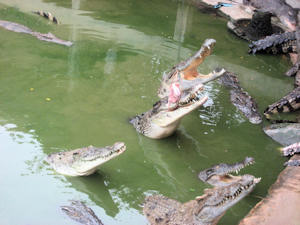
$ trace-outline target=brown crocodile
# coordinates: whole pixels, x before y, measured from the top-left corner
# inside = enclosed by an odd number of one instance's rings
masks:
[[[116,142],[114,145],[101,148],[93,147],[95,146],[90,146],[85,148],[81,148],[73,150],[49,154],[45,160],[59,173],[70,176],[86,176],[91,174],[95,172],[100,165],[123,153],[126,149],[125,143],[121,142]]]
[[[196,198],[185,203],[181,203],[175,200],[159,195],[150,196],[146,197],[143,209],[143,213],[147,218],[151,225],[215,225],[228,209],[234,205],[252,191],[257,183],[260,182],[260,178],[256,178],[251,175],[243,175],[240,179],[228,185],[205,190],[203,195]]]
[[[197,72],[197,67],[202,63],[206,56],[210,55],[215,42],[213,39],[207,39],[204,43],[199,51],[195,55],[173,67],[172,71],[164,74],[158,93],[160,100],[153,105],[153,108],[146,112],[136,116],[129,120],[138,132],[148,137],[156,139],[163,138],[171,135],[176,130],[180,123],[181,118],[202,105],[207,101],[207,97],[201,97],[201,93],[203,89],[203,84],[213,80],[219,77],[225,73],[225,69],[218,69],[207,75],[204,75]]]
[[[284,112],[293,112],[299,110],[300,106],[300,87],[298,87],[296,88],[281,99],[278,101],[270,105],[264,110],[264,114],[267,119],[271,120],[271,115],[274,114]]]
[[[59,22],[56,17],[51,14],[50,12],[46,12],[42,11],[38,10],[40,11],[36,11],[32,12],[43,17],[49,20],[50,21],[51,21],[56,24],[59,24]]]
[[[82,224],[87,225],[103,225],[103,224],[100,219],[96,216],[93,210],[85,205],[83,202],[72,200],[70,206],[61,206],[61,210],[65,213],[72,219]]]
[[[223,163],[216,165],[212,166],[212,167],[202,171],[198,174],[198,178],[204,182],[208,183],[214,186],[226,186],[235,182],[242,178],[240,177],[242,176],[234,176],[230,173],[236,172],[237,173],[242,169],[245,167],[254,163],[254,158],[250,157],[246,157],[242,162],[238,162],[233,164],[229,164]]]
[[[62,45],[68,46],[68,47],[72,46],[73,43],[69,41],[62,40],[58,38],[51,33],[45,34],[37,32],[36,32],[25,26],[20,24],[8,21],[0,20],[0,27],[2,27],[7,30],[19,33],[24,33],[29,34],[43,41],[50,42]]]
[[[254,54],[257,52],[262,52],[276,54],[286,53],[297,52],[297,41],[296,37],[295,32],[284,32],[286,33],[279,34],[275,34],[266,37],[257,41],[252,42],[249,46],[249,53],[253,53]]]
[[[262,122],[262,118],[258,110],[258,107],[255,101],[247,92],[242,89],[240,85],[236,75],[235,74],[230,72],[227,72],[220,78],[220,82],[225,86],[231,89],[230,92],[230,99],[233,105],[246,116],[250,122],[254,124],[258,124]]]

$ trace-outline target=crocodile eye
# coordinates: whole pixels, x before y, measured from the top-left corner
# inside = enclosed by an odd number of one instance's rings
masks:
[[[208,169],[206,172],[207,177],[208,176],[212,174],[213,173],[213,169]]]

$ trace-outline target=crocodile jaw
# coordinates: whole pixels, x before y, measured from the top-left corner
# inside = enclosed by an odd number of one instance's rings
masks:
[[[162,111],[160,112],[151,119],[150,123],[150,127],[145,134],[147,136],[151,138],[158,139],[166,137],[171,135],[178,127],[182,118],[189,113],[202,105],[207,101],[208,97],[206,96],[201,99],[196,102],[195,102],[190,105],[182,107],[180,107],[172,111]]]
[[[201,201],[202,199],[206,199],[205,205],[199,211],[194,213],[194,221],[201,221],[200,225],[201,224],[216,224],[218,220],[227,210],[238,202],[246,196],[251,192],[252,192],[256,184],[260,182],[261,178],[255,178],[254,176],[246,174],[242,176],[240,180],[227,186],[214,188],[215,189],[209,189],[207,193],[204,193],[209,197],[205,198],[201,196],[195,199]]]
[[[123,153],[126,149],[125,143],[120,142],[116,142],[113,146],[109,146],[91,151],[89,148],[95,148],[91,146],[87,148],[78,149],[70,151],[50,154],[46,159],[46,160],[58,173],[69,176],[86,176],[91,174],[95,172],[100,165]]]

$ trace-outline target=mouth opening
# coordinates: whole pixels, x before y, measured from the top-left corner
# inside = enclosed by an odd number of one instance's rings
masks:
[[[237,175],[239,172],[239,171],[247,166],[254,164],[255,162],[254,158],[250,157],[246,157],[244,161],[241,163],[237,163],[237,164],[233,166],[233,168],[228,171],[225,175],[229,175],[230,173],[234,173],[234,171]]]
[[[227,201],[232,200],[230,201],[234,200],[239,197],[242,193],[246,191],[255,185],[260,182],[261,178],[254,178],[254,179],[250,181],[247,185],[241,185],[232,195],[228,195],[223,198],[222,201],[217,204],[216,205],[216,206],[220,206],[225,204]]]

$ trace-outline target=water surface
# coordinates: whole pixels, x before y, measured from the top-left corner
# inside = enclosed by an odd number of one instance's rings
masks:
[[[29,35],[11,32],[0,28],[0,154],[0,224],[73,224],[74,222],[61,212],[59,206],[68,204],[71,199],[85,201],[106,225],[141,225],[147,223],[141,208],[145,195],[162,194],[182,202],[188,201],[202,194],[209,185],[201,183],[196,176],[199,171],[219,162],[233,163],[252,155],[256,160],[256,164],[242,171],[262,178],[261,182],[252,193],[227,212],[219,224],[236,224],[263,197],[282,169],[283,160],[276,148],[280,146],[263,134],[262,125],[251,125],[230,103],[228,90],[215,81],[208,84],[205,92],[210,97],[205,106],[185,117],[176,133],[171,137],[161,140],[152,140],[138,134],[128,122],[129,118],[150,108],[157,99],[156,93],[162,74],[180,61],[185,59],[199,49],[206,38],[215,38],[217,42],[214,52],[201,66],[201,72],[207,73],[217,67],[224,67],[237,74],[243,87],[257,100],[260,111],[292,89],[292,80],[281,75],[288,67],[288,60],[284,57],[260,55],[247,55],[247,44],[227,31],[225,19],[202,13],[183,2],[164,0],[127,0],[123,1],[111,0],[94,1],[71,0],[0,0],[0,19],[18,22],[40,32],[51,32],[60,38],[73,41],[75,45],[70,48],[40,41]],[[102,166],[93,176],[71,178],[57,174],[43,161],[46,154],[90,145],[99,146],[110,145],[117,141],[124,141],[128,151]],[[33,15],[31,11],[40,9],[52,12],[63,23],[57,26],[40,17]]]

